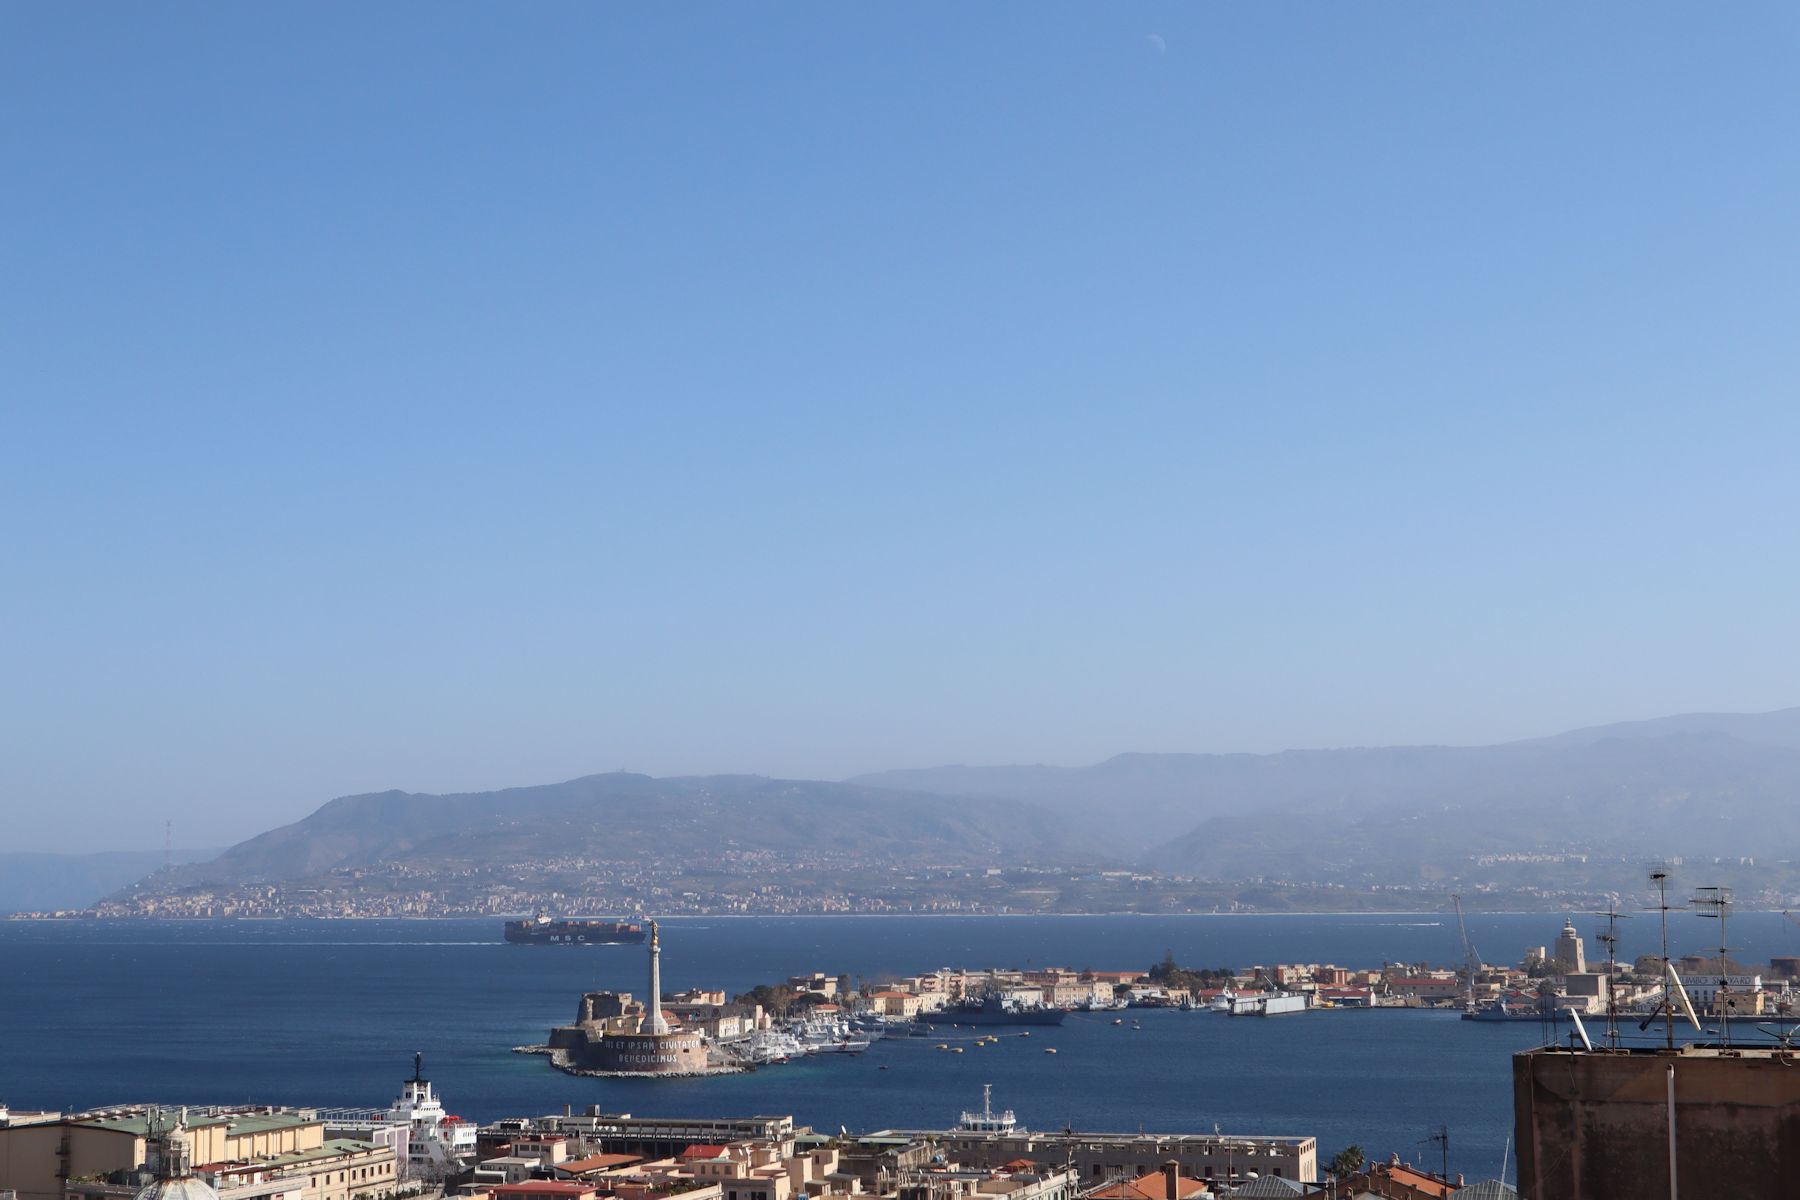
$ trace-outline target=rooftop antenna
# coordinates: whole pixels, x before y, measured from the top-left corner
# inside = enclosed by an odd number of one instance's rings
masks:
[[[1617,1008],[1615,995],[1616,953],[1618,939],[1617,922],[1620,918],[1629,919],[1629,915],[1617,911],[1617,897],[1610,897],[1607,910],[1592,915],[1604,917],[1609,921],[1606,931],[1596,934],[1597,939],[1604,944],[1607,950],[1606,1009],[1606,1036],[1605,1043],[1609,1049],[1619,1049],[1619,1035],[1617,1023]]]
[[[1698,888],[1690,903],[1703,918],[1719,920],[1718,971],[1719,980],[1714,1000],[1714,1009],[1719,1018],[1721,1043],[1725,1046],[1730,1047],[1729,1009],[1736,1003],[1729,998],[1729,981],[1727,963],[1726,922],[1733,902],[1732,891],[1729,887],[1707,886]]]
[[[1658,906],[1661,917],[1661,960],[1664,982],[1664,1003],[1666,1049],[1673,1051],[1674,1047],[1673,1029],[1674,1015],[1674,1004],[1673,989],[1669,982],[1671,969],[1668,940],[1668,914],[1670,910],[1667,900],[1667,891],[1670,873],[1666,866],[1659,865],[1651,870],[1649,880],[1658,889],[1659,901]]]
[[[1448,1162],[1449,1135],[1447,1125],[1441,1124],[1429,1130],[1425,1143],[1438,1145],[1441,1150],[1442,1180],[1449,1183]]]

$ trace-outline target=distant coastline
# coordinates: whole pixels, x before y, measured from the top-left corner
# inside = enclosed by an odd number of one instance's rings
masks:
[[[1447,909],[1415,909],[1381,910],[1345,909],[1214,912],[1147,912],[1130,910],[1079,912],[967,912],[945,913],[873,912],[788,913],[680,913],[657,917],[666,923],[791,920],[824,921],[861,920],[1109,920],[1114,919],[1173,920],[1232,918],[1431,917],[1440,919],[1420,924],[1443,924],[1453,916]],[[364,923],[374,922],[437,923],[499,922],[521,914],[470,915],[212,916],[57,914],[0,914],[0,920],[23,923],[108,923],[135,924],[161,922],[173,924],[238,923]],[[1471,916],[1526,916],[1586,912],[1577,904],[1525,908],[1469,909]],[[1743,906],[1738,912],[1779,915],[1784,909]],[[1655,911],[1652,905],[1630,906],[1621,912]]]

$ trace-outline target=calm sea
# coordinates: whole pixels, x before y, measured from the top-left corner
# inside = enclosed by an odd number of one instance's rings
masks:
[[[944,1127],[979,1100],[983,1082],[1030,1127],[1316,1135],[1323,1158],[1345,1144],[1437,1161],[1421,1140],[1438,1124],[1450,1128],[1452,1168],[1475,1177],[1496,1174],[1511,1127],[1509,1054],[1543,1039],[1538,1024],[1481,1025],[1426,1011],[1325,1012],[1257,1021],[1203,1013],[1141,1012],[1142,1030],[1079,1014],[1059,1028],[952,1056],[921,1040],[886,1040],[862,1057],[823,1057],[737,1077],[627,1081],[565,1077],[539,1058],[510,1053],[572,1017],[579,992],[596,986],[644,992],[641,947],[513,947],[501,943],[498,921],[244,922],[0,922],[0,1098],[19,1108],[78,1108],[130,1101],[376,1106],[389,1101],[417,1049],[452,1110],[482,1120],[590,1105],[645,1115],[788,1113],[817,1128]],[[1280,961],[1328,961],[1355,966],[1424,959],[1451,965],[1461,956],[1453,917],[1431,915],[1308,916],[676,919],[665,923],[665,986],[740,989],[815,969],[877,979],[943,966],[1146,967],[1171,950],[1183,964],[1218,966]],[[1489,960],[1517,960],[1525,946],[1553,943],[1561,917],[1533,914],[1474,916],[1470,935]],[[1734,917],[1730,939],[1750,961],[1800,952],[1800,932],[1775,913]],[[1672,940],[1676,953],[1698,951],[1717,938],[1717,924],[1678,914]],[[1655,950],[1655,917],[1623,922],[1624,954]],[[1577,918],[1592,954],[1597,920]]]

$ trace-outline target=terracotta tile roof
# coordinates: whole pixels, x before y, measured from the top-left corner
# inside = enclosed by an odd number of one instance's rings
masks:
[[[613,1169],[643,1161],[641,1156],[626,1154],[608,1154],[602,1153],[554,1164],[557,1170],[569,1174],[579,1174]]]
[[[563,1197],[580,1197],[594,1195],[599,1189],[594,1185],[561,1180],[535,1180],[496,1185],[491,1188],[491,1193],[496,1196],[553,1195]]]
[[[1406,1164],[1391,1161],[1373,1164],[1337,1183],[1333,1194],[1338,1197],[1355,1197],[1371,1190],[1385,1197],[1390,1196],[1398,1200],[1441,1200],[1455,1195],[1456,1188],[1439,1177]]]
[[[723,1144],[690,1144],[679,1156],[681,1160],[712,1159],[722,1157],[727,1153],[727,1146]]]
[[[1136,1179],[1113,1184],[1088,1194],[1090,1200],[1168,1200],[1165,1176],[1161,1171],[1153,1171],[1140,1176]],[[1178,1175],[1177,1184],[1179,1200],[1183,1200],[1207,1190],[1207,1185],[1202,1181]]]

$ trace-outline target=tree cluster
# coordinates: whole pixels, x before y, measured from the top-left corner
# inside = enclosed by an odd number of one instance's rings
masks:
[[[1165,953],[1164,959],[1151,967],[1147,975],[1153,983],[1168,989],[1196,991],[1203,988],[1216,988],[1228,985],[1235,974],[1230,968],[1187,968],[1177,964],[1171,951]]]

